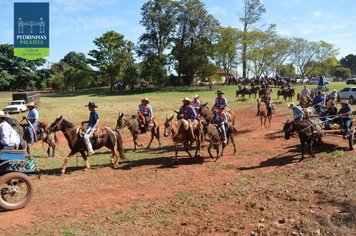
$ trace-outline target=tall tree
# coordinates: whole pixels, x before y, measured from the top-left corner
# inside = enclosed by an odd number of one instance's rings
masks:
[[[309,41],[305,39],[301,38],[293,38],[292,40],[291,49],[292,55],[291,53],[293,63],[296,67],[298,71],[302,78],[304,78],[310,74],[311,74],[316,64],[315,59],[319,49],[317,43]]]
[[[99,37],[94,40],[94,44],[96,45],[97,49],[91,50],[88,55],[93,58],[88,60],[92,65],[98,68],[101,76],[106,79],[105,84],[109,86],[111,91],[113,89],[113,85],[116,80],[123,76],[123,71],[125,70],[128,63],[132,55],[128,55],[128,41],[124,40],[124,36],[114,31],[110,31],[105,33],[100,37]]]
[[[205,66],[209,63],[209,56],[211,56],[213,51],[212,42],[215,30],[219,25],[218,21],[211,15],[207,11],[203,3],[199,0],[183,0],[179,2],[177,21],[177,28],[175,36],[175,42],[172,54],[176,62],[175,67],[180,81],[184,75],[182,82],[187,85],[191,85],[194,80],[195,73],[199,71],[199,69]]]
[[[243,77],[246,78],[247,76],[248,53],[247,51],[248,49],[248,44],[249,44],[251,40],[250,36],[251,36],[250,32],[255,30],[258,24],[261,20],[262,14],[266,12],[266,10],[261,0],[244,0],[243,7],[243,14],[240,18],[240,21],[242,24],[244,35],[243,33],[242,50],[242,61]]]
[[[232,70],[237,70],[237,57],[238,45],[241,39],[241,32],[237,29],[229,27],[220,27],[216,30],[217,36],[217,41],[215,47],[214,58],[217,66],[223,68],[226,74],[230,74]]]
[[[343,67],[350,69],[352,75],[356,75],[356,55],[352,54],[351,54],[347,55],[347,56],[340,59],[340,62]]]
[[[146,32],[140,36],[138,44],[137,53],[139,56],[143,58],[143,63],[144,67],[142,71],[141,76],[157,85],[163,84],[166,77],[167,55],[166,57],[167,50],[171,49],[176,22],[176,15],[177,5],[174,1],[168,0],[149,0],[142,6],[141,11],[142,18],[140,22],[145,28]]]

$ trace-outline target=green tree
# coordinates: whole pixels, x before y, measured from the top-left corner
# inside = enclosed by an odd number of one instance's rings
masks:
[[[215,30],[219,25],[218,21],[211,15],[207,11],[203,3],[199,0],[183,0],[179,2],[177,21],[177,28],[175,36],[174,47],[172,51],[172,55],[174,59],[175,65],[179,80],[187,85],[191,85],[194,80],[194,76],[201,68],[209,63],[209,58],[212,54],[213,50],[212,43]]]
[[[262,17],[262,14],[266,12],[266,10],[261,0],[244,0],[243,7],[243,13],[239,20],[242,24],[243,37],[242,46],[242,61],[243,77],[247,79],[248,52],[248,46],[251,42],[251,36],[250,32],[255,30]]]
[[[40,84],[39,80],[44,79],[40,76],[44,75],[38,73],[38,67],[45,65],[46,60],[42,58],[35,60],[28,60],[16,57],[15,57],[13,53],[14,49],[13,45],[6,44],[2,44],[0,47],[0,70],[2,75],[0,85],[0,89],[16,89],[20,88],[25,89],[31,89],[36,88],[36,85]]]
[[[352,75],[356,75],[356,55],[351,54],[347,55],[347,56],[340,59],[340,62],[343,68],[344,67],[350,69]]]
[[[314,70],[318,63],[316,63],[316,58],[319,48],[317,43],[309,41],[305,39],[301,38],[293,38],[291,42],[291,55],[293,63],[296,67],[298,72],[301,76],[303,78],[313,73]]]
[[[113,89],[113,85],[115,81],[123,77],[123,72],[126,68],[131,56],[133,55],[128,55],[128,51],[132,52],[128,48],[128,44],[129,42],[124,39],[124,36],[114,31],[110,31],[105,33],[100,37],[99,37],[94,40],[94,44],[96,45],[97,49],[91,50],[88,55],[93,58],[88,60],[93,66],[99,69],[100,76],[105,80],[104,83],[109,86],[111,91]]]
[[[216,43],[214,46],[215,50],[214,54],[214,58],[217,66],[224,69],[226,74],[230,74],[232,70],[237,70],[238,58],[237,60],[238,55],[237,53],[238,49],[238,45],[241,39],[241,32],[237,29],[229,27],[220,27],[216,29],[217,36]]]
[[[349,68],[342,67],[338,67],[334,69],[333,73],[335,77],[339,78],[346,79],[351,77],[351,72]]]
[[[282,77],[294,77],[296,75],[296,71],[294,65],[292,63],[288,63],[286,64],[285,64],[279,67],[278,72],[277,70],[278,75],[280,75]]]

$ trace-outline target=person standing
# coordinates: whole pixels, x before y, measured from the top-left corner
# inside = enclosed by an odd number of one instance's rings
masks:
[[[36,106],[37,105],[33,102],[31,102],[27,104],[29,111],[26,117],[24,115],[23,119],[27,120],[29,126],[26,126],[26,132],[28,133],[29,137],[29,145],[32,145],[36,140],[35,132],[39,122],[39,113],[37,109],[35,108]]]
[[[98,127],[99,121],[99,115],[95,108],[98,108],[95,104],[94,102],[90,102],[84,107],[88,107],[88,108],[90,112],[89,119],[90,120],[81,122],[82,126],[83,125],[86,123],[88,123],[84,136],[84,141],[87,148],[88,154],[88,156],[90,156],[94,154],[93,148],[91,143],[90,141],[90,137]]]

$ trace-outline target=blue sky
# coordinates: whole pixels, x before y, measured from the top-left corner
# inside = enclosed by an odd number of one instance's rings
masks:
[[[23,0],[19,1],[7,0],[0,0],[0,44],[13,43],[13,8],[14,2],[50,2],[50,56],[46,58],[49,62],[56,62],[63,58],[70,51],[82,52],[86,54],[95,47],[93,40],[109,30],[113,30],[124,35],[126,39],[137,43],[139,36],[145,31],[139,23],[141,19],[140,10],[145,0],[70,0],[33,1]],[[262,18],[266,24],[277,24],[277,32],[281,35],[287,37],[302,37],[312,41],[322,40],[334,44],[339,51],[338,59],[349,54],[356,54],[356,1],[349,0],[262,0],[267,11]],[[205,0],[204,2],[208,12],[215,16],[223,26],[228,26],[240,28],[239,17],[242,11],[242,0]]]

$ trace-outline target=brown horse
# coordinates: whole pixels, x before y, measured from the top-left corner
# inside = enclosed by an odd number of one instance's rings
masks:
[[[199,156],[200,156],[201,150],[201,142],[202,130],[200,126],[200,122],[198,125],[198,129],[194,130],[195,139],[193,139],[191,132],[188,127],[184,126],[189,125],[182,122],[184,122],[183,120],[173,121],[173,114],[171,118],[167,118],[167,116],[164,125],[164,136],[166,137],[171,136],[173,140],[176,149],[175,150],[175,161],[177,161],[178,153],[178,149],[179,143],[182,143],[186,152],[187,152],[190,158],[192,158],[192,156],[188,149],[189,145],[189,143],[191,143],[194,141],[198,142],[197,143],[197,148],[195,154],[195,158]]]
[[[229,143],[231,141],[233,145],[234,151],[234,155],[236,152],[236,147],[234,139],[234,136],[237,135],[237,131],[233,125],[229,124],[227,126],[227,137],[228,139],[227,144],[224,144],[224,139],[223,134],[219,131],[219,127],[215,124],[211,124],[207,122],[203,117],[200,121],[203,126],[203,130],[205,137],[205,141],[209,142],[208,151],[210,158],[214,158],[212,154],[211,155],[211,150],[212,146],[216,150],[217,154],[216,158],[219,159],[223,154],[224,149]],[[220,145],[222,146],[221,153],[220,152]]]
[[[134,146],[134,151],[136,150],[136,146],[142,147],[141,146],[143,145],[137,143],[138,135],[143,134],[143,133],[140,128],[140,123],[137,116],[131,116],[122,114],[124,113],[119,113],[119,116],[117,120],[117,124],[116,128],[119,129],[126,127],[129,129],[133,138]],[[151,133],[151,139],[146,149],[149,149],[151,144],[155,137],[158,141],[160,147],[161,146],[160,137],[160,128],[157,122],[153,121],[153,126],[149,126],[147,132],[150,131]]]
[[[298,100],[300,105],[302,108],[306,108],[312,106],[312,100],[309,96],[299,95],[298,93],[297,100]]]
[[[198,115],[199,113],[200,117],[204,117],[207,122],[210,123],[213,121],[214,117],[214,112],[217,112],[216,109],[211,110],[207,105],[209,103],[205,103],[203,104],[202,104],[198,111]],[[233,126],[235,123],[235,113],[229,109],[226,110],[226,114],[228,121],[228,122],[232,123]]]
[[[57,139],[56,133],[53,133],[48,130],[48,124],[45,122],[39,122],[38,126],[36,129],[35,142],[42,140],[42,144],[44,143],[48,144],[47,153],[49,158],[50,157],[54,157],[55,155],[56,144],[58,141],[58,137]],[[30,127],[28,123],[26,124],[22,124],[20,123],[23,129],[23,138],[28,144],[30,141],[29,133],[26,131],[26,127]],[[27,151],[30,155],[30,145],[27,145]],[[51,152],[51,148],[52,150],[52,155]]]
[[[80,131],[78,127],[66,120],[61,116],[50,125],[49,129],[51,132],[62,131],[66,139],[71,150],[66,158],[62,167],[62,174],[64,174],[67,166],[67,163],[72,156],[78,152],[80,152],[86,164],[85,171],[90,169],[87,152],[84,140],[79,131]],[[113,131],[113,130],[107,127],[99,128],[97,133],[100,134],[95,140],[92,140],[93,149],[96,150],[104,146],[110,149],[112,153],[111,162],[113,164],[114,168],[118,168],[119,164],[119,153],[121,158],[125,158],[122,142],[121,134],[117,130]],[[95,131],[93,135],[95,137]]]
[[[265,129],[269,129],[271,125],[272,115],[272,113],[268,111],[268,109],[266,103],[262,101],[260,103],[258,99],[257,100],[257,106],[258,112],[261,122],[261,129],[263,129],[263,125]],[[266,123],[268,119],[268,125],[267,127]]]

